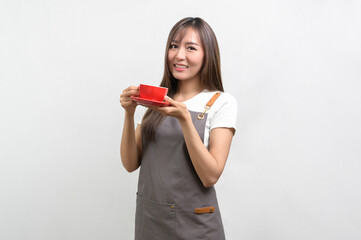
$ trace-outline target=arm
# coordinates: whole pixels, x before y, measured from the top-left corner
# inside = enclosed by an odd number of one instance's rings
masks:
[[[140,165],[140,161],[142,154],[142,150],[140,125],[139,124],[134,132],[134,116],[130,116],[126,113],[124,124],[123,131],[120,148],[121,159],[124,167],[128,172],[132,172],[136,170]]]
[[[133,102],[130,96],[135,95],[139,95],[138,87],[131,86],[124,90],[120,97],[120,102],[122,106],[125,110],[125,114],[123,130],[120,147],[120,152],[122,163],[125,169],[129,172],[135,171],[140,165],[140,161],[142,153],[142,150],[140,125],[137,126],[136,130],[134,130],[134,115],[137,104]]]
[[[209,152],[204,145],[198,133],[194,127],[193,123],[191,119],[185,120],[180,120],[186,144],[191,160],[196,171],[204,186],[209,187],[213,186],[218,180],[222,173],[224,169],[229,152],[234,131],[233,129],[229,128],[216,128],[211,130],[210,135],[210,147]]]
[[[234,128],[216,128],[211,130],[210,135],[210,147],[209,151],[204,145],[197,131],[194,126],[189,112],[184,104],[176,101],[166,96],[165,99],[173,106],[169,107],[160,107],[148,106],[148,107],[158,111],[164,115],[176,117],[179,121],[182,129],[186,144],[192,163],[200,179],[205,187],[211,187],[217,182],[222,173],[225,166],[234,132]]]

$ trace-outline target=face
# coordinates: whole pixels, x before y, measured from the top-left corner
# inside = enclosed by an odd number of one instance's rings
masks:
[[[168,53],[168,64],[171,72],[175,78],[182,81],[187,80],[200,80],[200,70],[202,66],[204,57],[204,52],[203,47],[200,40],[197,32],[192,29],[188,29],[186,33],[182,39],[173,39],[170,46]]]

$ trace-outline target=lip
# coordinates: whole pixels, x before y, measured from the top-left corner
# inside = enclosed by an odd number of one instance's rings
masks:
[[[187,65],[181,64],[180,64],[177,63],[173,65],[176,70],[181,72],[187,70],[185,69],[189,68]],[[185,68],[180,68],[175,66],[177,65],[181,66],[185,66],[187,67]]]

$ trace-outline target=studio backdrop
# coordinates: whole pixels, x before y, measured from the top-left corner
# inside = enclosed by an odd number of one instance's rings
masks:
[[[225,90],[237,98],[238,106],[237,129],[224,172],[216,187],[227,239],[236,240],[361,240],[361,124],[361,17],[361,2],[355,0],[337,1],[291,0],[221,1],[207,0],[178,2],[162,0],[147,1],[81,0],[77,1],[15,0],[0,0],[0,240],[127,240],[133,238],[136,195],[138,172],[129,173],[122,167],[119,150],[124,114],[119,102],[119,96],[124,88],[142,83],[158,85],[163,74],[165,44],[171,27],[180,19],[190,16],[203,18],[214,30],[220,46],[222,74]]]

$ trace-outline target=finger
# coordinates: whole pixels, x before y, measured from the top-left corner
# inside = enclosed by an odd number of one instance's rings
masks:
[[[139,91],[139,87],[135,86],[129,86],[129,87],[123,90],[122,93],[127,93],[131,91]]]
[[[126,97],[135,96],[139,96],[139,91],[135,90],[128,90],[130,91],[123,92],[121,95],[121,97]]]
[[[130,93],[129,94],[133,96],[139,96],[139,91],[137,90],[132,90],[128,92]]]
[[[139,86],[130,86],[130,90],[133,90],[138,91],[139,90]]]
[[[130,86],[125,90],[129,90],[127,91],[132,90],[138,90],[139,86]]]
[[[174,109],[174,107],[154,107],[154,110],[158,111],[160,113],[165,116],[169,116],[173,114],[172,113]]]
[[[120,98],[120,102],[132,102],[133,100],[130,95],[129,97],[128,94],[121,94]]]
[[[164,100],[170,103],[170,104],[175,106],[176,104],[177,106],[177,101],[174,100],[168,96],[165,96]]]
[[[122,106],[128,106],[134,103],[132,102],[134,101],[127,101],[121,100],[120,103]]]
[[[123,108],[127,108],[134,105],[132,104],[134,103],[126,102],[122,102],[121,105]]]

